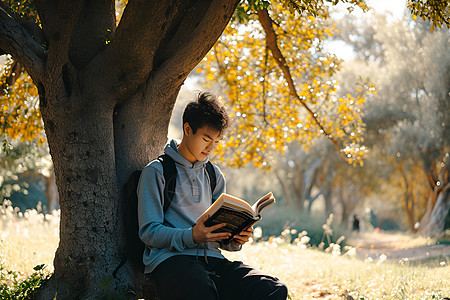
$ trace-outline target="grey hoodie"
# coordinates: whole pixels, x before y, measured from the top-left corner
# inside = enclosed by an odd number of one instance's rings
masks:
[[[172,201],[167,211],[163,214],[163,193],[165,182],[163,174],[163,167],[159,161],[155,160],[145,167],[141,174],[138,186],[138,203],[139,237],[147,246],[144,251],[143,260],[145,266],[145,273],[150,273],[163,261],[175,255],[197,255],[199,245],[193,241],[192,230],[196,220],[211,204],[213,199],[217,199],[225,190],[225,179],[219,168],[214,165],[217,181],[216,187],[212,196],[209,178],[205,165],[208,159],[192,164],[179,154],[176,141],[172,139],[163,151],[175,161],[177,173],[175,193]],[[224,258],[218,247],[230,251],[237,251],[242,248],[231,243],[227,245],[215,242],[211,242],[201,246],[206,248],[205,254],[211,257]]]

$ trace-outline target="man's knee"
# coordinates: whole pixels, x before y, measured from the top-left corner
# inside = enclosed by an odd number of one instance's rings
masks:
[[[209,273],[198,261],[189,257],[173,257],[162,263],[154,272],[153,277],[156,281],[158,292],[162,299],[218,299],[218,293],[214,281],[210,278]]]
[[[287,287],[284,283],[280,281],[275,287],[275,290],[267,296],[266,300],[282,300],[286,299],[288,295],[288,291]]]
[[[254,289],[255,293],[252,299],[278,300],[285,300],[288,295],[288,290],[286,284],[277,278],[267,278],[261,280]]]

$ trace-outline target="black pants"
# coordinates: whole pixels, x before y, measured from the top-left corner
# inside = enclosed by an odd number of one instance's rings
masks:
[[[173,299],[181,299],[185,300],[194,299],[198,300],[203,299],[207,300],[220,299],[244,299],[248,300],[252,299],[283,300],[287,298],[287,286],[277,278],[260,270],[255,269],[242,263],[237,261],[233,262],[226,259],[221,259],[208,257],[208,262],[207,264],[202,256],[197,259],[193,256],[185,255],[180,255],[169,258],[162,263],[152,272],[151,277],[155,279],[160,297],[164,300]]]

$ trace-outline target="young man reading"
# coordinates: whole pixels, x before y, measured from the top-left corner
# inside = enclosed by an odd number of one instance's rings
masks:
[[[165,146],[164,152],[175,161],[177,176],[174,196],[165,214],[163,208],[165,183],[162,164],[159,160],[155,160],[145,167],[140,178],[138,189],[139,236],[146,246],[143,258],[146,273],[156,280],[159,296],[164,299],[287,299],[287,287],[276,277],[238,262],[229,261],[221,253],[221,249],[229,251],[237,251],[250,239],[253,229],[251,228],[235,236],[228,245],[220,242],[229,237],[230,233],[219,233],[213,232],[226,224],[208,227],[204,224],[209,215],[195,224],[196,219],[225,191],[225,179],[219,168],[213,164],[216,180],[215,191],[211,191],[210,180],[206,168],[209,156],[215,149],[229,123],[229,118],[224,107],[210,94],[202,93],[197,100],[188,104],[183,114],[183,137],[180,143],[174,140]]]

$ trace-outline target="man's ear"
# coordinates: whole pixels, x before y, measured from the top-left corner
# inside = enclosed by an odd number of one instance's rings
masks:
[[[184,122],[183,128],[184,134],[187,136],[191,134],[192,133],[192,129],[187,121],[185,124]]]

